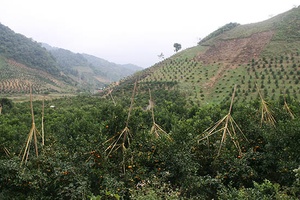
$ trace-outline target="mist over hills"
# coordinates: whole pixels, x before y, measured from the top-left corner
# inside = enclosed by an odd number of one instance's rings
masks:
[[[32,85],[34,92],[39,93],[47,93],[51,92],[60,93],[75,93],[79,91],[92,92],[95,90],[134,73],[142,68],[131,64],[123,65],[113,63],[91,55],[85,54],[74,53],[68,50],[50,46],[49,44],[39,43],[13,31],[6,26],[0,24],[0,68],[2,72],[0,76],[0,93],[7,94],[17,94],[28,93],[29,89],[29,85]]]

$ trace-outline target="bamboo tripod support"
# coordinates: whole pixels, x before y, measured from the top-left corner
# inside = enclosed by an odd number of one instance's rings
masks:
[[[257,84],[256,85],[257,89],[261,102],[261,124],[260,124],[262,128],[263,123],[271,124],[274,128],[276,125],[276,121],[272,113],[272,111],[269,107],[267,102],[264,99]]]
[[[26,164],[28,159],[30,150],[30,146],[33,139],[34,144],[35,154],[37,158],[39,154],[38,149],[37,134],[39,134],[38,130],[36,129],[34,115],[33,109],[32,96],[32,89],[30,85],[30,106],[31,110],[32,124],[31,128],[27,137],[23,154],[21,162],[21,166],[22,164]],[[22,148],[21,152],[22,154],[22,150],[23,150]]]
[[[104,144],[111,142],[109,146],[105,149],[105,152],[109,152],[107,154],[108,157],[113,151],[117,151],[120,147],[122,149],[123,155],[124,153],[130,144],[131,136],[130,131],[128,127],[129,119],[130,121],[131,112],[133,107],[135,94],[137,85],[137,83],[135,82],[133,91],[131,99],[131,103],[129,109],[126,122],[125,127],[120,133],[118,133],[111,138],[104,142]]]
[[[165,136],[170,140],[172,140],[170,136],[157,124],[155,120],[154,109],[154,104],[153,102],[150,87],[149,89],[149,98],[150,96],[149,103],[149,108],[151,109],[152,121],[153,124],[150,131],[150,134],[153,134],[156,138],[160,138],[164,136]]]
[[[242,155],[242,153],[238,139],[237,132],[241,133],[244,138],[248,141],[244,134],[231,115],[235,94],[236,89],[236,85],[235,85],[231,100],[231,103],[229,109],[228,114],[223,117],[222,119],[215,123],[215,125],[205,130],[204,134],[207,135],[198,140],[199,142],[205,139],[209,139],[209,137],[217,133],[222,132],[222,136],[217,156],[221,155],[221,150],[224,145],[226,141],[227,136],[229,136],[235,147],[237,149],[240,156]]]

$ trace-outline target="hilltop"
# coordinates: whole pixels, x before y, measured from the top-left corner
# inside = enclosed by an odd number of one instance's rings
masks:
[[[300,53],[300,7],[298,7],[264,21],[257,23],[242,25],[235,23],[231,23],[227,24],[210,34],[199,42],[197,46],[184,50],[125,80],[118,85],[115,89],[116,91],[131,87],[129,85],[138,80],[140,90],[150,88],[153,90],[179,90],[188,99],[193,103],[221,102],[229,98],[233,87],[237,84],[237,99],[240,101],[255,99],[258,95],[257,88],[259,88],[266,98],[275,99],[283,94],[287,94],[297,98],[300,94],[299,85]]]
[[[132,64],[124,65],[116,64],[94,56],[86,54],[73,53],[69,50],[53,47],[47,44],[37,42],[20,34],[16,33],[8,27],[0,24],[0,93],[7,95],[21,95],[29,92],[29,86],[32,85],[34,93],[41,94],[49,93],[68,94],[75,94],[79,92],[85,92],[92,93],[96,90],[105,86],[113,82],[132,74],[141,68]]]

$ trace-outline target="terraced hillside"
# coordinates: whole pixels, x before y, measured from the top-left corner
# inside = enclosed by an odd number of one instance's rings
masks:
[[[0,85],[0,94],[24,94],[29,93],[29,89],[31,84],[34,93],[38,93],[61,92],[66,93],[75,92],[76,88],[71,86],[71,84],[67,84],[65,80],[68,80],[67,76],[64,81],[57,79],[57,77],[46,72],[42,70],[34,69],[13,60],[7,60],[3,58],[0,61],[1,78]]]
[[[300,90],[299,86],[300,76],[300,7],[298,7],[260,23],[241,25],[231,23],[224,26],[209,35],[200,42],[198,46],[182,51],[167,59],[140,73],[125,80],[117,88],[125,88],[128,84],[138,80],[141,90],[148,88],[168,90],[178,89],[193,103],[198,104],[212,102],[220,102],[229,98],[233,87],[237,84],[237,101],[246,101],[257,98],[258,94],[257,90],[261,91],[265,98],[275,99],[284,94],[289,95],[295,98],[300,97]]]

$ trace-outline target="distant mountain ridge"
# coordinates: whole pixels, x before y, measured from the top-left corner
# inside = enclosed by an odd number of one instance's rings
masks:
[[[65,49],[54,47],[44,43],[41,45],[46,48],[52,55],[57,61],[62,68],[67,69],[71,69],[78,66],[91,67],[97,75],[107,76],[107,78],[112,81],[117,81],[120,79],[132,74],[137,71],[144,69],[136,65],[130,64],[117,64],[95,56],[83,53],[75,53]]]
[[[29,85],[32,85],[34,92],[39,93],[51,92],[66,93],[75,93],[79,91],[85,91],[92,92],[96,89],[104,86],[134,73],[143,68],[133,65],[119,65],[91,55],[85,54],[74,53],[68,50],[63,49],[51,46],[47,44],[37,42],[13,31],[0,23],[0,93],[5,94],[17,94],[28,93],[29,89]]]

